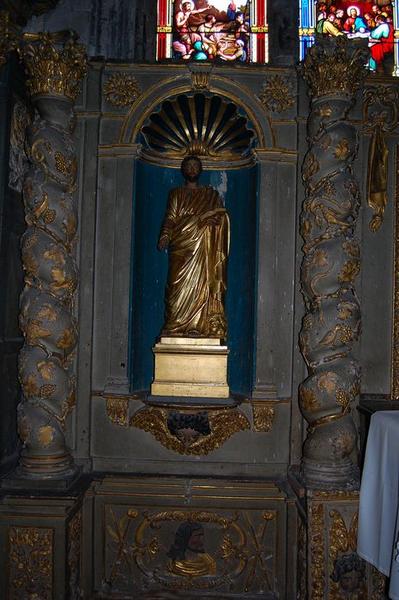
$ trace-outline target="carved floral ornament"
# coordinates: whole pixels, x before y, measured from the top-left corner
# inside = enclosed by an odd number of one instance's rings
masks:
[[[276,75],[267,79],[267,81],[263,84],[261,92],[259,95],[259,99],[268,112],[283,112],[293,107],[295,103],[295,95],[293,89],[292,82],[280,75]]]
[[[122,72],[118,72],[110,75],[105,82],[103,88],[103,92],[107,102],[117,107],[125,107],[130,105],[141,95],[142,91],[138,82],[134,76]]]

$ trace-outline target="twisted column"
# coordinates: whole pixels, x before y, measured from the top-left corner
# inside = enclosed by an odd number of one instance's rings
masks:
[[[74,352],[77,340],[77,324],[74,315],[74,299],[78,278],[74,249],[77,227],[77,206],[73,193],[76,185],[77,163],[72,134],[74,123],[73,105],[79,90],[79,84],[86,71],[86,58],[83,46],[79,45],[71,34],[27,34],[27,43],[21,46],[20,53],[28,75],[27,84],[34,110],[34,119],[27,131],[26,147],[30,165],[24,183],[23,190],[27,227],[22,240],[22,257],[25,276],[25,285],[21,298],[20,326],[25,339],[19,358],[19,376],[24,397],[18,408],[18,426],[23,445],[19,469],[21,476],[34,478],[64,478],[74,471],[73,460],[66,446],[64,432],[66,418],[75,403]]]
[[[302,172],[306,193],[301,220],[301,234],[304,240],[304,256],[301,269],[301,282],[306,308],[300,336],[300,347],[308,368],[308,378],[300,385],[299,396],[301,412],[309,424],[307,437],[304,444],[302,470],[308,486],[334,488],[356,487],[358,478],[358,470],[352,459],[356,454],[357,431],[351,414],[351,405],[359,394],[360,376],[359,366],[353,354],[353,347],[360,334],[360,308],[354,284],[360,269],[360,248],[354,234],[360,203],[359,187],[352,168],[358,149],[357,131],[346,117],[354,102],[355,94],[366,74],[364,67],[367,57],[367,50],[362,43],[349,42],[343,37],[322,39],[309,51],[302,68],[303,75],[310,87],[311,109],[308,121],[308,149],[303,163]]]

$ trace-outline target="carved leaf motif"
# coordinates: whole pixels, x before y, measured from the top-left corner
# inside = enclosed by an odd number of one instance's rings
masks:
[[[337,159],[342,160],[346,160],[348,157],[350,153],[350,146],[348,140],[344,139],[342,139],[338,144],[335,149],[334,154]]]
[[[103,92],[107,102],[118,107],[125,107],[133,103],[141,94],[140,86],[136,78],[126,73],[119,72],[117,73],[113,73],[106,81],[103,88]]]

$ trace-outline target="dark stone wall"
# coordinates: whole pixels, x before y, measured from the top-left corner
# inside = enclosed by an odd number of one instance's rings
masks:
[[[19,389],[17,373],[17,356],[22,343],[22,335],[18,326],[19,296],[22,289],[23,278],[20,254],[20,238],[25,228],[22,196],[8,187],[9,171],[9,159],[10,125],[13,106],[17,97],[23,95],[22,74],[16,61],[12,60],[0,70],[0,279],[1,283],[0,306],[0,402],[1,409],[0,430],[0,473],[8,470],[13,464],[18,445],[16,408],[19,401]]]
[[[81,41],[87,46],[89,57],[103,57],[108,60],[145,61],[155,61],[156,2],[142,2],[138,0],[60,0],[56,8],[41,16],[32,18],[29,22],[26,29],[32,32],[36,32],[45,30],[54,31],[66,29],[73,29],[79,34]]]

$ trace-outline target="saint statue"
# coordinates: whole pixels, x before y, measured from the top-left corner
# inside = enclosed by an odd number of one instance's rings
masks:
[[[224,297],[226,289],[226,266],[229,247],[229,218],[220,196],[216,190],[211,187],[199,186],[198,181],[202,171],[202,163],[197,156],[188,156],[182,161],[181,170],[186,184],[170,191],[166,213],[159,237],[158,248],[162,250],[168,248],[169,260],[168,278],[165,297],[165,320],[162,332],[163,336],[218,338],[225,338],[227,329],[224,306]]]

